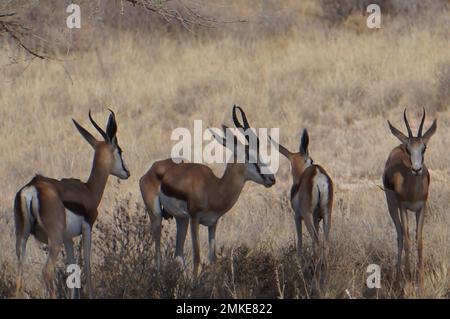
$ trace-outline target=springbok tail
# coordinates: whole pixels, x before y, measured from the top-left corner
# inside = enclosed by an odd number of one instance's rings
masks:
[[[39,204],[38,191],[35,186],[27,186],[20,191],[21,205],[21,209],[23,216],[24,220],[28,220],[31,225],[35,221],[42,226],[42,223],[39,212]]]

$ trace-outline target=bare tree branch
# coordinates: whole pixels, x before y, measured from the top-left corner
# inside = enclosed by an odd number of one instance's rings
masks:
[[[29,2],[24,0],[15,2],[10,1],[0,5],[0,37],[8,37],[29,54],[36,58],[43,59],[57,59],[54,57],[50,57],[48,43],[43,39],[35,34],[33,29],[27,26],[24,17],[31,8],[41,5],[36,1]],[[245,20],[225,21],[209,16],[196,7],[193,1],[185,0],[119,0],[123,3],[127,3],[141,8],[160,17],[170,23],[178,23],[184,28],[191,31],[196,27],[203,27],[212,28],[221,23],[229,23],[246,22]]]
[[[16,13],[14,12],[10,13],[8,13],[2,14],[0,12],[0,18],[9,17],[16,15]]]
[[[33,56],[42,59],[48,58],[36,48],[28,44],[27,45],[27,40],[33,37],[38,38],[31,30],[31,29],[25,26],[22,22],[19,15],[15,12],[8,13],[0,13],[0,36],[5,35],[9,36],[21,47],[27,52]]]
[[[139,6],[150,12],[157,14],[168,22],[176,21],[185,28],[189,30],[196,26],[211,28],[220,23],[229,23],[248,22],[245,20],[240,20],[226,21],[211,17],[201,13],[199,9],[187,4],[186,1],[180,0],[124,0],[126,1],[134,6]]]

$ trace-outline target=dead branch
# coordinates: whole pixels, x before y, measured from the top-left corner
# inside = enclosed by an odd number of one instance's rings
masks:
[[[139,6],[150,12],[158,15],[168,22],[176,21],[177,22],[186,29],[191,31],[193,27],[197,26],[210,28],[222,23],[229,23],[248,22],[245,20],[235,20],[227,21],[207,16],[206,14],[201,13],[199,9],[187,4],[184,0],[124,0],[126,1],[134,6]]]
[[[9,13],[0,13],[0,37],[5,35],[10,37],[21,47],[27,52],[34,57],[45,59],[44,53],[39,52],[39,50],[28,44],[27,45],[27,40],[33,37],[38,38],[32,31],[32,30],[24,25],[21,20],[19,15],[15,12],[11,12]]]
[[[204,27],[211,28],[222,23],[233,23],[246,22],[246,20],[238,20],[226,21],[211,17],[205,14],[190,2],[186,0],[120,0],[134,6],[138,6],[151,13],[155,14],[170,23],[176,22],[189,31],[196,27]],[[30,6],[26,1],[25,4],[15,5],[14,9],[5,7],[0,7],[0,38],[5,37],[10,38],[19,46],[29,54],[35,58],[44,59],[56,59],[48,54],[48,45],[45,40],[41,38],[34,33],[32,28],[28,27],[24,21],[23,16]]]

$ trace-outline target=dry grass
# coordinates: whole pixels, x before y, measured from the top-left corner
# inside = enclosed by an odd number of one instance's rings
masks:
[[[70,117],[78,119],[88,127],[87,112],[91,107],[97,120],[106,119],[106,106],[112,106],[117,112],[120,142],[132,175],[129,180],[119,183],[111,176],[100,209],[99,225],[95,230],[93,257],[94,279],[97,297],[156,298],[194,297],[247,297],[300,298],[311,297],[310,239],[306,234],[306,263],[301,266],[295,261],[293,215],[288,203],[290,175],[287,161],[282,160],[275,187],[268,189],[248,183],[237,204],[219,223],[218,243],[222,250],[217,266],[213,269],[204,264],[199,284],[192,286],[189,272],[184,272],[173,260],[174,221],[166,222],[164,270],[159,278],[153,266],[153,245],[149,235],[149,222],[144,214],[137,181],[155,160],[168,157],[171,149],[170,132],[177,127],[193,128],[194,118],[215,126],[230,122],[231,105],[243,105],[254,127],[281,127],[281,141],[290,149],[298,148],[300,130],[306,126],[310,132],[312,158],[327,169],[336,184],[332,232],[331,275],[324,297],[346,298],[346,288],[354,298],[394,298],[403,296],[391,283],[396,247],[394,227],[388,215],[383,193],[377,188],[388,153],[398,142],[388,133],[386,118],[402,128],[401,111],[407,106],[415,128],[422,106],[428,110],[427,127],[434,116],[438,118],[438,131],[431,141],[425,158],[432,175],[428,214],[425,220],[424,247],[426,266],[425,288],[421,294],[413,293],[404,297],[449,298],[450,218],[448,150],[450,146],[450,43],[448,39],[450,26],[448,6],[438,10],[421,8],[420,14],[396,12],[383,18],[383,29],[366,30],[364,16],[355,12],[342,21],[335,21],[312,0],[299,5],[287,0],[280,8],[275,1],[249,1],[247,5],[230,4],[236,16],[250,16],[250,23],[224,26],[220,30],[194,33],[150,28],[151,32],[138,32],[132,24],[118,31],[111,21],[101,31],[93,32],[89,25],[77,33],[78,40],[64,62],[35,60],[30,65],[19,56],[18,63],[8,64],[15,50],[7,45],[0,50],[0,118],[2,195],[0,199],[0,297],[12,297],[15,263],[12,206],[14,193],[37,172],[54,177],[87,177],[93,153],[73,127]],[[33,239],[29,241],[24,291],[31,297],[44,297],[41,270],[44,258],[41,246]],[[382,288],[376,292],[365,289],[366,268],[371,262],[382,266]],[[202,228],[203,258],[206,262],[206,234]],[[219,175],[224,167],[217,165],[213,168]],[[217,3],[212,12],[221,11]]]

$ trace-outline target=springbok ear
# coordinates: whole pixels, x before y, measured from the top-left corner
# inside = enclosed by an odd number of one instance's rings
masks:
[[[280,153],[290,160],[292,157],[292,153],[288,150],[282,145],[273,140],[271,136],[269,134],[268,137],[268,143],[271,144],[277,148]]]
[[[387,121],[392,134],[400,140],[403,144],[407,144],[408,138],[401,132],[392,125],[389,120]]]
[[[308,153],[309,137],[308,133],[306,129],[304,129],[302,133],[300,146],[299,149],[301,155],[307,155]]]
[[[119,145],[118,144],[117,136],[115,136],[111,139],[110,143],[115,146]]]
[[[432,124],[431,126],[423,136],[423,140],[425,144],[427,144],[432,135],[436,132],[437,128],[437,120],[435,119]]]
[[[111,109],[110,111],[111,113],[108,120],[107,124],[106,133],[109,140],[112,144],[114,142],[117,131],[117,124],[115,119],[115,115],[113,111]]]
[[[99,142],[85,129],[79,124],[78,123],[76,120],[72,119],[73,122],[80,133],[85,139],[94,149],[97,144]]]

